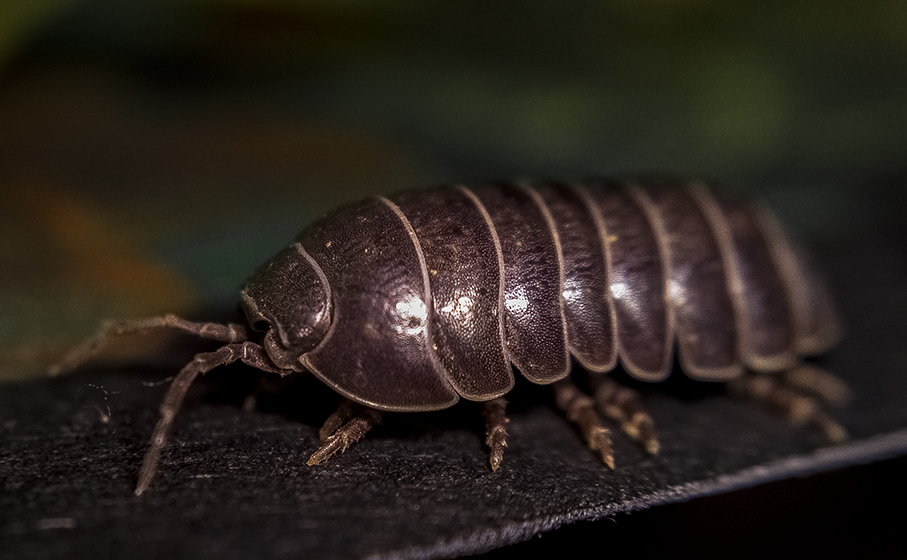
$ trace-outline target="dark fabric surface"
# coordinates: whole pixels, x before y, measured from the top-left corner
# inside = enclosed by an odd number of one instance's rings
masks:
[[[131,493],[165,386],[162,381],[175,372],[172,355],[153,365],[87,366],[72,375],[6,386],[0,396],[0,481],[1,558],[89,557],[278,558],[450,557],[487,551],[569,523],[754,485],[762,482],[900,455],[907,451],[907,388],[904,318],[907,307],[907,268],[901,231],[887,231],[823,255],[841,298],[850,336],[819,363],[851,383],[856,395],[851,406],[834,414],[851,432],[850,444],[824,449],[820,436],[747,403],[730,400],[718,386],[693,383],[675,375],[667,383],[645,387],[645,401],[659,428],[663,451],[650,457],[624,435],[615,435],[616,470],[608,471],[555,410],[547,388],[522,383],[510,396],[510,438],[501,469],[493,474],[488,467],[479,408],[468,403],[440,413],[390,415],[368,437],[322,467],[305,467],[305,460],[316,447],[317,428],[337,399],[310,378],[275,394],[262,394],[258,412],[242,412],[242,400],[255,386],[256,372],[240,365],[212,373],[192,390],[176,423],[158,475],[146,495],[136,499]]]

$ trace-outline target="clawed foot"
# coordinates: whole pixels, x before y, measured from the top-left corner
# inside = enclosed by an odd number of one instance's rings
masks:
[[[338,452],[342,453],[351,445],[363,437],[374,426],[381,422],[382,413],[374,409],[362,407],[361,412],[353,416],[355,407],[354,403],[344,399],[338,409],[330,416],[322,427],[319,434],[323,443],[316,452],[312,454],[307,462],[308,466],[320,464],[326,461]]]

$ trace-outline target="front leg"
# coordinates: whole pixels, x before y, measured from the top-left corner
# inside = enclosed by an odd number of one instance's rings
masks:
[[[65,355],[48,369],[49,374],[53,376],[72,370],[99,354],[111,339],[124,335],[145,333],[150,330],[165,328],[180,330],[197,336],[201,338],[233,344],[248,341],[248,333],[243,325],[232,323],[225,324],[206,322],[192,322],[169,313],[168,315],[135,319],[113,320],[104,322],[100,330]]]
[[[215,351],[197,354],[190,363],[183,367],[169,387],[160,408],[161,416],[154,430],[151,440],[151,445],[144,458],[135,492],[137,496],[142,494],[148,487],[157,469],[162,450],[165,446],[169,430],[189,388],[198,376],[207,372],[216,367],[237,361],[241,361],[256,368],[286,376],[293,371],[283,370],[271,364],[264,350],[257,343],[247,342],[226,345]]]

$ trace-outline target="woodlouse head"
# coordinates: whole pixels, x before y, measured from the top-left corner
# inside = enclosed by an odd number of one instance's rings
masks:
[[[299,357],[315,348],[325,336],[330,326],[332,317],[331,294],[327,279],[319,266],[299,243],[295,243],[279,253],[255,272],[247,282],[241,293],[242,305],[251,328],[264,334],[262,345],[276,366],[291,369],[299,369]]]

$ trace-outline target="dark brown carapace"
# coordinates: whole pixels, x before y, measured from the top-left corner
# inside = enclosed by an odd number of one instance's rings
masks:
[[[839,325],[826,289],[807,260],[787,239],[769,215],[749,202],[710,193],[700,185],[596,180],[577,183],[494,184],[409,191],[387,198],[377,197],[339,209],[307,228],[296,240],[253,274],[240,294],[252,336],[243,325],[191,322],[172,316],[111,323],[58,364],[57,370],[73,367],[93,356],[110,336],[165,326],[227,343],[214,352],[200,354],[180,372],[168,391],[135,492],[143,493],[152,478],[170,426],[190,383],[202,372],[238,360],[279,376],[310,372],[347,399],[321,430],[324,443],[308,463],[319,463],[364,435],[384,411],[429,411],[451,407],[460,397],[485,403],[492,469],[499,466],[506,438],[504,396],[514,385],[513,365],[533,383],[554,384],[557,403],[609,465],[613,465],[609,436],[597,413],[614,417],[653,454],[659,448],[654,427],[635,393],[601,376],[619,363],[635,378],[656,382],[668,377],[676,352],[685,374],[699,380],[730,381],[747,393],[784,406],[794,419],[815,423],[833,442],[845,438],[844,430],[795,387],[807,387],[833,402],[845,399],[846,387],[829,375],[800,364],[800,357],[823,352],[837,341]],[[593,376],[594,400],[568,382],[572,356]]]

